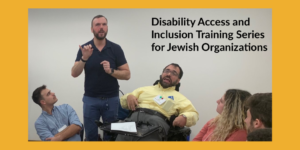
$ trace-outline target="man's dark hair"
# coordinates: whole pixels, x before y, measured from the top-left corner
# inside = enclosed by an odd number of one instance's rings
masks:
[[[106,17],[102,15],[98,15],[94,17],[91,22],[91,27],[93,27],[93,21],[95,18],[99,18],[103,17],[107,20],[105,21],[108,21]]]
[[[40,106],[41,106],[40,101],[41,99],[42,101],[43,97],[41,94],[41,91],[45,89],[46,89],[46,85],[41,85],[43,86],[39,87],[33,92],[32,97],[33,101]]]
[[[178,79],[181,79],[183,75],[183,73],[182,69],[179,65],[175,63],[172,63],[168,65],[162,70],[164,71],[168,66],[172,65],[179,68],[180,72],[178,77],[180,78]]]
[[[257,129],[253,131],[247,135],[247,141],[272,141],[272,129],[270,128],[265,128],[261,129]]]
[[[251,119],[251,123],[257,119],[258,119],[263,123],[266,128],[272,128],[272,93],[257,93],[248,98],[248,99],[246,102],[246,106],[249,110],[250,108]]]

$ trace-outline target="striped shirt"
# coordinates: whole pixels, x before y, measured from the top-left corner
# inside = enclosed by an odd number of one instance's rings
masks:
[[[46,138],[48,138],[52,137],[57,134],[59,129],[65,125],[68,126],[72,124],[75,124],[81,127],[82,127],[82,125],[76,113],[73,108],[70,105],[66,104],[62,104],[64,105],[54,106],[52,110],[52,115],[48,114],[46,111],[42,111],[42,113],[36,121],[35,126],[37,133],[42,141],[45,141]],[[81,139],[79,134],[75,134],[74,136],[67,139],[64,141],[80,141]]]

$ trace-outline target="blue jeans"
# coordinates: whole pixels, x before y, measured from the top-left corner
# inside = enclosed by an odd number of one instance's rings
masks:
[[[118,120],[123,120],[128,117],[129,117],[129,112],[130,114],[129,110],[123,109],[121,105],[119,103],[118,116]]]
[[[100,120],[100,117],[102,117],[103,123],[109,123],[118,121],[118,110],[120,101],[118,96],[109,98],[97,98],[85,96],[83,98],[83,103],[84,125],[86,136],[86,140],[89,141],[97,141],[98,139],[98,128],[95,122],[95,120]],[[109,141],[113,135],[110,134],[106,132],[104,132],[103,139],[105,141]]]

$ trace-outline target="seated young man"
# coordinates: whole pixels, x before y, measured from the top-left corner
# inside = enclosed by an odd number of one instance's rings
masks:
[[[177,91],[175,89],[179,82],[182,77],[183,73],[181,67],[177,64],[172,63],[164,68],[162,73],[158,84],[153,86],[142,87],[135,90],[131,93],[129,93],[120,98],[121,107],[134,111],[130,117],[125,120],[130,121],[148,123],[151,125],[158,126],[162,127],[164,133],[166,136],[170,128],[169,124],[167,122],[172,115],[177,115],[172,124],[172,126],[177,126],[182,127],[187,126],[191,126],[195,125],[198,120],[198,113],[192,104],[187,98]],[[153,134],[142,138],[130,136],[122,135],[119,134],[116,140],[120,141],[162,141],[162,136]]]
[[[75,111],[70,105],[66,104],[61,105],[57,106],[54,106],[58,99],[56,98],[55,93],[51,92],[45,85],[37,88],[33,93],[32,98],[35,103],[39,105],[42,109],[42,113],[36,121],[35,126],[37,133],[42,141],[81,141],[79,133],[81,129],[82,125]]]
[[[257,129],[264,128],[272,128],[272,93],[258,93],[249,97],[246,102],[246,107],[248,108],[247,113],[247,118],[245,119],[245,123],[247,128],[248,134],[253,131]]]

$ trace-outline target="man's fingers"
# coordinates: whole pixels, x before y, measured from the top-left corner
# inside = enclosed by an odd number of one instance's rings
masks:
[[[173,126],[176,127],[174,126],[179,126],[180,122],[179,124],[178,118],[177,116],[173,122]]]
[[[130,103],[130,110],[135,110],[135,102],[131,100]]]
[[[91,45],[86,45],[82,47],[80,44],[79,47],[81,50],[92,51],[93,51],[93,49]]]
[[[137,101],[137,98],[131,95],[130,95],[127,97],[128,109],[134,111],[136,108],[137,103],[138,105]]]
[[[83,49],[80,44],[79,47],[82,51]]]
[[[130,106],[131,104],[131,110],[134,110],[134,101],[131,100]]]
[[[87,47],[88,47],[88,51],[92,51],[93,49],[90,43]]]
[[[128,101],[128,107],[131,111],[132,109],[132,104],[130,98]]]
[[[105,60],[100,63],[101,64],[107,64],[109,62]]]
[[[90,47],[87,45],[84,46],[85,49],[89,49]]]
[[[138,100],[136,98],[134,102],[137,107],[138,104]]]

